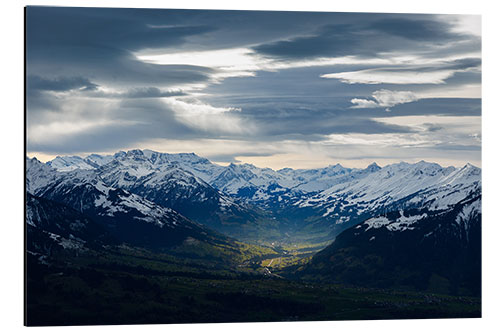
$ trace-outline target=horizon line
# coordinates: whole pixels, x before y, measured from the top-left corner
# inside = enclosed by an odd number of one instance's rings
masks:
[[[387,163],[381,163],[380,160],[387,160],[387,158],[382,158],[374,159],[367,163],[365,167],[353,167],[345,166],[339,162],[326,164],[320,167],[300,168],[287,167],[275,168],[267,166],[259,166],[255,164],[236,160],[233,162],[225,162],[215,161],[207,157],[198,154],[194,152],[179,152],[175,153],[167,152],[162,152],[155,150],[146,148],[142,149],[136,148],[125,150],[120,149],[113,153],[87,153],[65,154],[51,155],[38,152],[30,152],[26,151],[26,157],[30,158],[35,158],[39,161],[45,164],[57,158],[70,157],[78,157],[84,159],[92,155],[109,156],[113,156],[121,152],[125,153],[129,153],[133,151],[150,151],[155,153],[171,155],[190,154],[206,159],[211,163],[225,167],[231,165],[250,165],[262,169],[270,169],[277,171],[285,169],[302,170],[308,170],[321,169],[331,167],[338,165],[344,168],[351,169],[364,169],[374,164],[382,168],[391,165],[405,163],[413,165],[422,162],[439,165],[441,168],[452,167],[461,168],[469,164],[474,167],[481,169],[483,168],[469,161],[465,161],[462,165],[453,164],[445,165],[435,161],[420,159],[418,161],[406,159],[401,159],[397,162]],[[347,159],[353,161],[363,161],[368,159],[362,158],[357,159]],[[49,158],[40,158],[39,154],[44,155]],[[238,154],[235,154],[235,158],[237,158]]]

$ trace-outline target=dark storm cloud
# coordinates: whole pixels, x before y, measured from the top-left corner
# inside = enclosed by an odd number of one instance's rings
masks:
[[[214,70],[208,67],[184,65],[160,65],[141,62],[134,57],[129,51],[110,49],[89,45],[72,47],[61,45],[50,48],[44,48],[31,52],[28,48],[28,60],[31,65],[28,70],[44,77],[50,77],[52,73],[58,72],[65,76],[78,76],[85,75],[100,85],[107,85],[119,87],[125,87],[142,85],[161,86],[167,85],[172,86],[183,84],[196,83],[209,81]]]
[[[448,62],[447,64],[439,68],[443,69],[455,69],[460,70],[472,68],[477,67],[481,65],[482,61],[480,58],[464,58],[460,59],[457,59],[453,61]]]
[[[434,20],[408,19],[393,18],[389,18],[376,21],[372,23],[367,27],[372,29],[380,31],[384,33],[403,37],[407,39],[421,41],[445,41],[452,40],[456,41],[462,39],[461,34],[453,33],[450,31],[451,25],[447,23]]]
[[[430,43],[443,43],[451,40],[457,41],[472,37],[450,31],[452,26],[445,22],[439,22],[435,20],[408,18],[387,18],[385,19],[378,19],[370,23],[326,25],[309,34],[258,45],[253,48],[256,52],[264,55],[284,59],[300,59],[314,57],[336,57],[345,56],[372,57],[381,52],[389,52],[405,50],[409,51],[413,50],[420,52],[419,48]]]
[[[154,26],[154,24],[169,24],[169,11],[152,12],[138,10],[81,8],[28,7],[26,28],[28,73],[47,77],[57,71],[59,75],[72,76],[80,76],[84,75],[100,82],[120,84],[146,84],[156,85],[207,81],[212,69],[195,66],[165,66],[143,63],[135,58],[131,52],[146,48],[171,47],[185,43],[187,37],[206,33],[214,30],[214,27],[197,25],[187,26]],[[147,19],[143,18],[146,12],[152,14]]]
[[[132,51],[148,48],[170,47],[184,43],[186,37],[206,33],[214,30],[214,27],[203,25],[190,25],[176,26],[169,25],[171,12],[134,9],[85,8],[45,7],[27,7],[27,35],[29,48],[35,52],[40,48],[60,45],[71,47],[92,46],[119,50]],[[148,13],[152,15],[143,16]]]
[[[320,12],[262,11],[207,10],[172,10],[168,12],[170,24],[183,24],[200,25],[216,27],[217,29],[210,33],[189,37],[193,44],[188,43],[178,46],[185,50],[208,50],[248,46],[300,35],[306,32],[315,31],[319,27],[332,24],[345,24],[364,20],[371,15],[350,13]],[[151,14],[144,10],[142,20],[151,20]],[[168,14],[165,13],[155,13],[159,16]]]
[[[429,99],[424,99],[409,103],[397,105],[391,108],[391,112],[386,112],[385,116],[403,116],[426,115],[458,116],[481,116],[481,100],[476,98],[433,98]],[[363,113],[370,113],[366,109]],[[384,111],[381,111],[377,114],[380,114]]]
[[[311,36],[297,37],[290,40],[285,40],[259,45],[253,48],[255,51],[264,55],[281,57],[284,58],[297,59],[310,57],[333,56],[340,56],[352,54],[356,49],[365,53],[369,50],[363,50],[363,46],[360,38],[355,34],[359,31],[351,25],[329,25],[321,28],[315,35]],[[369,52],[371,56],[374,52]]]
[[[98,86],[97,84],[90,82],[88,78],[78,77],[60,77],[52,79],[43,78],[39,76],[35,75],[30,75],[27,79],[27,86],[28,90],[38,90],[53,91],[58,92],[67,91],[75,89],[81,89],[85,91],[90,91],[97,90]]]

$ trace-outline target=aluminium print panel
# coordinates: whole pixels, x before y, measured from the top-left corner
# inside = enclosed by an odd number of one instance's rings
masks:
[[[26,90],[25,325],[34,326],[396,319],[467,318],[481,317],[481,20],[480,16],[415,14],[50,7],[27,6],[26,10]]]

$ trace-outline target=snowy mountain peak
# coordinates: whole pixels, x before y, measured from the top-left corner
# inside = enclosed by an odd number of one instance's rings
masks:
[[[238,164],[231,162],[228,166],[228,168],[233,169],[238,167]]]
[[[71,171],[77,169],[90,169],[94,168],[82,158],[78,156],[58,156],[51,161],[47,162],[47,165],[51,166],[60,171]]]
[[[147,160],[147,158],[144,154],[142,150],[136,149],[131,150],[127,151],[125,155],[120,158],[131,158],[143,161]]]
[[[414,164],[416,168],[427,169],[442,169],[443,167],[437,163],[424,161],[425,160],[422,160]]]
[[[377,171],[381,169],[381,167],[375,162],[373,162],[365,168],[365,170],[372,171]]]
[[[334,165],[330,165],[325,168],[325,170],[334,171],[338,171],[349,170],[349,169],[344,167],[339,163],[338,163]]]
[[[469,163],[467,163],[461,170],[465,171],[469,174],[474,175],[479,175],[481,173],[481,169]]]
[[[132,150],[128,150],[127,153],[127,154],[132,155],[144,155],[143,151],[139,149],[130,149]]]
[[[125,151],[124,151],[119,151],[112,156],[115,158],[121,157],[127,154],[126,153]]]
[[[27,156],[26,157],[26,163],[43,163],[39,161],[36,157],[30,158]]]
[[[467,169],[476,171],[480,170],[478,171],[482,170],[476,166],[469,163],[465,164],[462,168],[462,169],[466,169],[467,171]]]
[[[38,189],[47,185],[52,182],[56,179],[56,171],[50,166],[41,162],[35,158],[27,158],[26,163],[26,188],[28,193],[34,193]]]

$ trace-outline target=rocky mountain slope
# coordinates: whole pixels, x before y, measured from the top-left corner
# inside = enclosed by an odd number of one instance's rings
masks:
[[[416,208],[387,213],[369,219],[342,232],[332,244],[314,256],[311,262],[297,272],[300,277],[326,281],[385,288],[392,287],[451,294],[481,295],[481,192],[477,191],[471,193],[459,202],[451,206],[431,205],[427,208]]]

